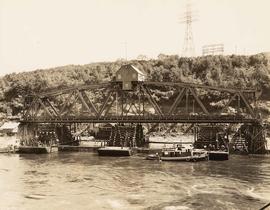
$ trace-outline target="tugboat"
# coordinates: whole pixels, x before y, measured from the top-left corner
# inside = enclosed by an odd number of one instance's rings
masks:
[[[172,161],[197,161],[208,160],[208,153],[206,150],[200,149],[196,149],[190,148],[192,149],[187,149],[183,147],[178,147],[176,148],[164,148],[161,153],[161,155],[157,153],[155,154],[151,154],[146,157],[147,160],[153,160]]]

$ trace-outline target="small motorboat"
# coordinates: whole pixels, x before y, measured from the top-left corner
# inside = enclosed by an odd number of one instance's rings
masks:
[[[161,158],[159,154],[157,153],[155,154],[151,154],[147,155],[146,159],[149,160],[161,160]]]

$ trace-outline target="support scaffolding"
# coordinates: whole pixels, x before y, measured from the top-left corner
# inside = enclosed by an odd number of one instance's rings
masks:
[[[240,127],[235,134],[232,139],[231,146],[231,151],[239,153],[256,154],[263,154],[267,153],[266,146],[266,140],[264,132],[264,128],[261,124],[257,123],[252,123],[254,124],[244,124],[240,126]]]

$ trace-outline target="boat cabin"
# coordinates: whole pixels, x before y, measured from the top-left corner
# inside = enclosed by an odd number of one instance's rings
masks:
[[[182,148],[181,149],[177,148],[164,148],[162,152],[162,156],[165,157],[178,157],[191,156],[191,151],[190,149],[186,149]]]

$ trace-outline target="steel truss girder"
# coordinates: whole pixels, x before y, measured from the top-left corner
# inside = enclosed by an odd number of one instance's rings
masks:
[[[209,116],[209,118],[201,119],[197,119],[198,122],[203,121],[211,122],[220,120],[210,118],[213,114],[206,109],[206,106],[198,96],[195,88],[205,88],[205,86],[197,85],[190,85],[183,83],[162,83],[164,87],[167,85],[172,87],[181,88],[176,98],[166,114],[162,111],[162,107],[157,103],[152,95],[150,86],[151,87],[156,85],[161,87],[161,83],[149,82],[138,82],[136,90],[139,93],[134,97],[129,98],[129,104],[127,104],[127,99],[124,103],[125,91],[121,89],[121,85],[115,82],[110,83],[106,83],[98,85],[97,84],[64,89],[59,91],[32,95],[33,96],[33,100],[24,115],[24,120],[29,120],[33,122],[38,122],[38,118],[44,118],[44,116],[38,116],[38,112],[42,108],[44,113],[46,114],[45,119],[50,118],[52,122],[55,120],[61,121],[65,117],[70,123],[73,117],[69,117],[67,108],[71,109],[76,103],[81,103],[83,107],[88,111],[86,112],[95,116],[88,116],[88,119],[81,118],[82,122],[86,120],[90,122],[105,121],[111,122],[112,119],[118,122],[122,117],[122,121],[128,122],[128,119],[123,119],[123,111],[129,106],[126,116],[130,112],[140,118],[145,118],[145,122],[151,122],[150,118],[144,115],[148,114],[144,107],[145,100],[149,102],[155,110],[154,116],[159,118],[163,122],[168,122],[172,123],[188,121],[189,122],[196,123],[196,119],[191,118],[175,119],[168,119],[167,116],[172,117],[178,113],[174,113],[185,96],[186,104],[186,110],[188,115],[188,98],[190,94],[202,110],[204,115]],[[241,100],[251,115],[252,117],[246,120],[249,121],[256,118],[253,108],[250,104],[244,93],[251,93],[251,90],[245,91],[233,90],[229,89],[227,92],[233,93],[233,95],[220,113],[226,109],[237,96]],[[107,95],[98,110],[97,108],[87,95],[85,91],[90,90],[95,90],[98,88],[105,88],[109,91]],[[69,94],[61,107],[55,107],[49,99],[57,96],[61,94],[68,94]],[[116,104],[116,112],[111,114],[113,118],[108,119],[108,114]],[[207,87],[206,89],[215,90],[224,91],[224,89],[211,88]],[[80,118],[77,116],[74,120],[78,122]],[[134,119],[134,122],[141,122],[137,119]],[[158,121],[154,117],[153,121],[153,122]],[[120,96],[120,101],[118,101],[118,96]],[[232,122],[232,118],[228,121]],[[236,122],[240,122],[237,118]],[[119,107],[120,112],[117,111]],[[220,122],[224,122],[221,119]]]

